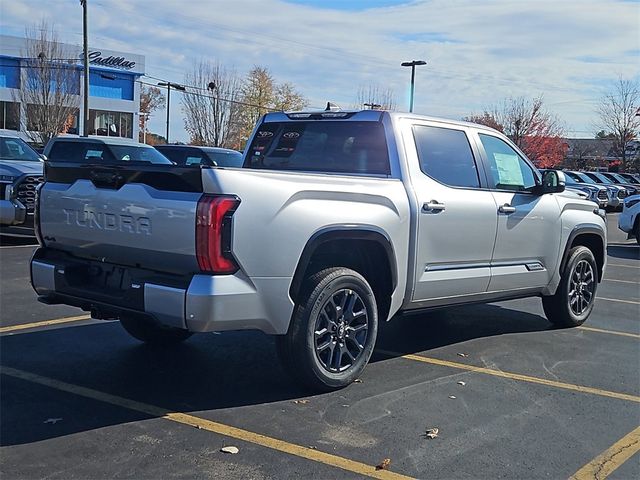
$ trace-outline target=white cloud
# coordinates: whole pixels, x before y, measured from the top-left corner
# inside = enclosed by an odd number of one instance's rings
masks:
[[[592,109],[606,84],[618,76],[637,77],[640,73],[638,26],[640,11],[639,3],[609,0],[517,1],[430,0],[367,10],[339,11],[270,0],[168,1],[94,0],[90,2],[90,44],[146,55],[147,74],[179,82],[192,61],[202,58],[217,60],[244,73],[254,64],[268,66],[278,80],[292,82],[318,107],[331,100],[348,107],[353,102],[359,86],[375,83],[395,89],[399,105],[406,105],[409,71],[400,67],[401,60],[426,59],[429,65],[417,70],[415,111],[457,118],[511,96],[544,94],[548,106],[562,118],[575,135],[590,135],[595,117]],[[81,43],[81,8],[76,0],[57,1],[51,10],[51,1],[37,0],[22,2],[3,2],[1,24],[6,33],[19,34],[41,14],[57,26],[63,40]],[[186,140],[177,103],[172,101],[172,129],[177,139]],[[161,111],[151,124],[155,131],[164,132]]]

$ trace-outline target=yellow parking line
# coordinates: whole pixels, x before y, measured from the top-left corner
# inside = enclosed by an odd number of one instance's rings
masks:
[[[88,388],[72,384],[9,367],[0,366],[0,373],[16,378],[44,386],[142,413],[155,417],[163,418],[174,422],[199,428],[211,432],[222,435],[323,464],[361,475],[384,480],[404,480],[412,478],[387,470],[378,470],[373,466],[307,447],[295,444],[249,431],[187,414],[168,410],[163,408]]]
[[[74,322],[91,319],[91,315],[83,315],[79,316],[75,316],[43,321],[24,324],[2,327],[0,327],[0,334],[41,327],[61,324]]]
[[[610,334],[614,335],[623,336],[640,339],[640,335],[638,334],[624,332],[602,329],[590,327],[580,326],[576,329],[594,332]]]
[[[640,450],[640,426],[632,431],[576,472],[570,479],[573,480],[601,480],[606,478],[626,461]]]
[[[392,356],[397,356],[406,359],[434,365],[442,366],[500,377],[515,380],[538,384],[574,391],[635,402],[640,403],[640,397],[634,395],[621,393],[594,388],[551,380],[519,374],[481,367],[427,357],[411,354],[404,355],[400,353],[382,350],[375,350],[381,353]]]
[[[600,300],[615,302],[631,304],[640,305],[640,301],[634,300],[627,300],[611,298],[603,297],[598,296],[597,299]]]

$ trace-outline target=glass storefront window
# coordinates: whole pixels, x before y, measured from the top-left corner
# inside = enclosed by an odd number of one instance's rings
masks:
[[[15,102],[0,101],[0,129],[16,130],[20,130],[20,104]]]
[[[79,109],[75,108],[65,108],[53,106],[46,107],[42,105],[28,104],[26,112],[27,122],[27,130],[34,131],[39,131],[43,125],[45,130],[49,129],[51,125],[59,125],[59,133],[78,134],[78,129]]]
[[[133,113],[118,112],[97,110],[90,110],[89,121],[89,134],[93,135],[112,136],[124,137],[129,138],[133,138]]]

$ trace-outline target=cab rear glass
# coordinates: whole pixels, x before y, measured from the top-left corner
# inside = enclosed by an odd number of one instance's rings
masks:
[[[390,175],[390,167],[384,129],[381,123],[368,121],[303,121],[264,123],[259,126],[248,150],[244,164],[244,168],[358,174]]]
[[[113,164],[134,163],[173,164],[172,162],[159,152],[151,147],[121,144],[117,145],[111,145],[100,142],[74,141],[61,141],[55,142],[52,146],[48,156],[48,160],[54,162],[85,163]]]

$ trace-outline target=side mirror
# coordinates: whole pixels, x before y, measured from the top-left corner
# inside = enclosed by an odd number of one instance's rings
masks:
[[[563,172],[556,170],[545,170],[542,176],[542,183],[535,188],[535,193],[541,195],[551,193],[560,193],[565,190],[566,180],[565,175]]]
[[[42,154],[39,154],[39,157],[41,161],[47,161],[47,159],[46,155]]]

